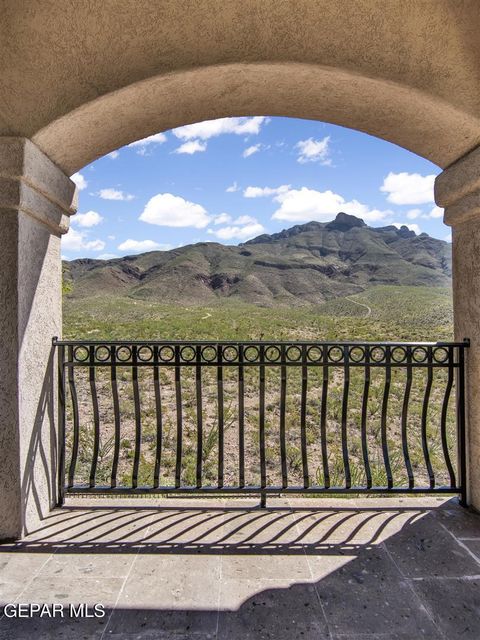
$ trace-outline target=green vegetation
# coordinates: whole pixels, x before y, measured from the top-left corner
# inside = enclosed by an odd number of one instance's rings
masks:
[[[316,306],[274,309],[226,301],[208,306],[176,306],[123,297],[107,296],[80,300],[69,297],[65,298],[64,333],[66,338],[89,339],[134,339],[317,340],[452,340],[452,307],[450,290],[445,287],[377,286],[358,294]],[[204,433],[202,455],[204,483],[215,483],[218,446],[218,428],[216,370],[206,367],[202,379]],[[139,484],[152,483],[156,445],[156,411],[151,369],[139,370],[142,420],[142,443]],[[182,483],[195,484],[197,423],[194,369],[186,366],[182,371],[183,451],[182,466]],[[343,372],[340,367],[331,372],[328,391],[327,438],[331,483],[341,485],[345,481],[340,436]],[[130,484],[135,444],[135,420],[131,368],[117,367],[122,428],[119,480]],[[289,369],[288,376],[286,424],[288,470],[290,483],[302,483],[302,460],[299,425],[301,380],[299,369]],[[175,470],[176,432],[175,384],[172,370],[168,367],[161,370],[163,423],[161,484],[173,484]],[[405,384],[405,370],[393,370],[388,406],[388,437],[390,460],[396,483],[405,485],[407,481],[401,446],[401,415]],[[266,455],[269,484],[279,484],[280,460],[278,431],[280,374],[278,368],[266,368]],[[238,417],[236,368],[224,368],[225,480],[235,484],[238,464]],[[368,443],[374,483],[382,485],[386,482],[381,445],[381,417],[385,372],[373,369],[368,407]],[[309,369],[307,402],[307,426],[308,460],[311,477],[323,483],[320,427],[321,369]],[[246,368],[245,385],[247,483],[258,483],[259,446],[258,421],[258,369]],[[364,381],[363,368],[351,370],[348,426],[352,481],[361,485],[365,481],[360,432],[361,405]],[[113,417],[109,371],[97,369],[96,374],[101,416],[101,437],[97,482],[108,484],[113,454]],[[413,469],[418,484],[425,484],[427,480],[420,435],[422,408],[426,379],[424,370],[415,370],[408,416],[408,440]],[[81,416],[81,442],[77,481],[88,479],[93,443],[93,421],[90,388],[86,370],[75,369]],[[440,483],[447,481],[439,428],[440,414],[446,380],[444,372],[436,371],[432,388],[427,428],[432,464]],[[454,460],[455,432],[454,406],[451,401],[448,414],[449,447]],[[67,445],[71,448],[71,405],[67,402]]]
[[[207,306],[186,306],[163,304],[123,297],[109,296],[81,299],[66,297],[64,305],[64,337],[75,339],[159,339],[290,340],[447,340],[452,338],[452,309],[451,290],[447,287],[420,287],[378,286],[348,297],[335,299],[322,305],[275,309],[234,302],[229,299]]]

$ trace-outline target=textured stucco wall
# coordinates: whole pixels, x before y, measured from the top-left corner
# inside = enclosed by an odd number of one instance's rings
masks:
[[[480,255],[480,220],[476,219],[454,226],[452,230],[453,248],[453,293],[455,313],[455,339],[462,340],[467,337],[471,340],[471,345],[466,354],[467,369],[466,390],[467,422],[467,444],[468,500],[471,505],[480,511],[480,270],[478,266],[478,259]]]
[[[56,366],[52,346],[52,336],[61,335],[62,315],[60,237],[68,228],[69,215],[74,211],[75,185],[50,160],[29,141],[24,139],[0,138],[0,232],[2,239],[0,258],[0,482],[0,539],[16,538],[32,530],[56,502],[57,447]]]
[[[460,341],[466,338],[470,339],[470,347],[466,351],[466,385],[468,480],[468,500],[473,507],[480,511],[480,270],[479,266],[480,250],[480,147],[460,159],[437,177],[435,185],[435,196],[437,204],[445,208],[444,222],[452,227],[453,281],[453,295],[455,322],[455,338]]]
[[[273,114],[315,118],[350,126],[401,144],[444,167],[480,143],[480,3],[476,0],[354,0],[156,0],[105,0],[101,2],[6,0],[2,4],[0,48],[1,135],[23,135],[34,140],[67,174],[120,145],[159,130],[202,119],[231,115]]]

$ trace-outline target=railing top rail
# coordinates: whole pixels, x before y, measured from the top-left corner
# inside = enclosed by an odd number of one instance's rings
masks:
[[[470,346],[470,340],[465,338],[462,342],[446,341],[368,341],[333,341],[313,340],[309,341],[295,340],[186,340],[148,340],[86,340],[82,339],[72,340],[60,340],[55,336],[52,341],[54,346],[105,345],[183,345],[234,345],[293,345],[324,346],[322,345],[335,346],[360,346],[364,347],[375,346],[400,347],[404,346],[445,347],[455,347],[462,348]]]

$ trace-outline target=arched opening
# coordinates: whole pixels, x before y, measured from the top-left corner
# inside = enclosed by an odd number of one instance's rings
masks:
[[[216,118],[264,114],[318,120],[344,126],[376,136],[404,147],[442,167],[446,167],[480,141],[477,119],[459,111],[456,107],[436,95],[430,95],[421,89],[384,79],[360,74],[346,69],[315,64],[265,62],[254,64],[222,64],[152,77],[128,85],[84,103],[35,132],[32,139],[43,150],[66,172],[73,173],[95,159],[124,145],[156,133],[184,125]]]
[[[459,473],[453,372],[462,347],[433,345],[453,339],[449,247],[440,225],[442,211],[433,203],[434,166],[399,148],[357,132],[313,121],[241,116],[183,126],[133,142],[74,175],[87,196],[64,246],[89,253],[90,258],[66,264],[66,279],[73,288],[67,296],[65,337],[73,338],[68,376],[67,489],[77,491],[87,484],[95,491],[146,490],[217,490],[247,492],[247,488],[358,491],[456,490]],[[114,219],[103,235],[115,230],[110,246],[90,233],[105,216],[102,200]],[[134,205],[138,227],[128,226],[127,216]],[[142,180],[134,183],[135,165]],[[433,229],[437,239],[423,231]]]

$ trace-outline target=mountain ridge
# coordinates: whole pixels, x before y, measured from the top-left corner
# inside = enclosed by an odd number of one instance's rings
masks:
[[[71,296],[77,298],[105,295],[116,295],[186,304],[205,304],[226,297],[268,306],[318,304],[331,299],[356,293],[378,284],[432,285],[449,285],[451,273],[451,252],[449,243],[431,237],[424,233],[417,235],[405,226],[370,227],[361,219],[340,211],[333,221],[323,223],[314,221],[292,227],[273,234],[263,234],[236,246],[210,242],[195,243],[167,251],[155,251],[106,260],[84,258],[64,262],[64,277],[72,283]]]

